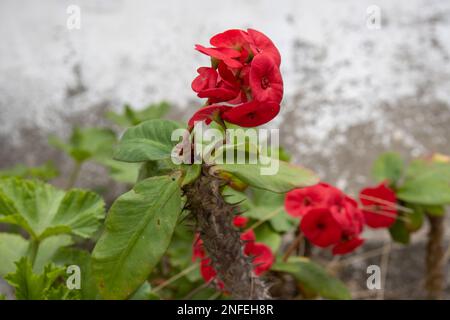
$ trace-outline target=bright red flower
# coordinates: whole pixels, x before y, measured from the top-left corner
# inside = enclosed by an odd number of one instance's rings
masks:
[[[340,190],[326,183],[320,183],[313,186],[292,190],[286,194],[285,203],[285,208],[288,214],[294,217],[300,217],[305,215],[310,210],[314,208],[328,207],[335,205],[340,204],[344,195]]]
[[[251,229],[242,233],[240,238],[245,244],[245,246],[252,245],[256,240],[256,236],[253,230]]]
[[[248,41],[250,42],[250,46],[255,56],[258,54],[263,53],[268,54],[279,67],[281,62],[281,57],[279,52],[273,43],[267,36],[260,32],[256,30],[252,29],[247,29],[248,37]]]
[[[339,242],[341,238],[342,234],[342,229],[339,223],[336,221],[331,212],[328,208],[317,208],[309,211],[302,219],[300,224],[300,228],[303,233],[308,240],[312,243],[320,247],[326,247]]]
[[[362,190],[359,197],[363,207],[363,212],[365,219],[367,225],[373,228],[389,228],[395,221],[398,213],[395,206],[397,201],[397,199],[394,191],[387,186],[387,182],[383,182],[374,187],[369,187]]]
[[[212,46],[219,47],[232,48],[237,50],[241,50],[242,48],[249,47],[247,39],[248,39],[247,32],[237,29],[232,29],[225,31],[214,36],[210,39],[210,43]]]
[[[215,87],[217,88],[212,88],[203,90],[198,93],[198,97],[203,98],[209,98],[209,100],[213,103],[224,102],[235,98],[239,93],[239,91],[237,91],[223,87]]]
[[[241,216],[235,216],[233,220],[234,227],[235,226],[239,228],[244,228],[246,225],[249,219],[247,217]]]
[[[364,240],[358,237],[354,237],[349,240],[343,241],[335,245],[332,250],[333,255],[341,255],[349,253],[353,251],[364,243]]]
[[[208,99],[207,104],[225,103],[234,108],[219,114],[225,121],[245,127],[253,127],[261,125],[271,120],[279,113],[283,92],[283,81],[279,70],[280,58],[279,52],[268,37],[252,28],[247,31],[232,29],[213,36],[210,41],[212,48],[196,45],[197,50],[213,58],[211,68],[199,68],[197,77],[192,83],[192,87],[199,97]],[[205,113],[201,110],[200,115]]]
[[[330,208],[332,214],[336,221],[340,224],[343,231],[344,237],[348,237],[360,234],[362,232],[364,224],[364,218],[362,213],[358,207],[357,202],[349,196],[345,196],[342,201],[340,205],[335,205]]]
[[[210,124],[214,117],[219,116],[224,112],[227,110],[233,108],[229,106],[219,105],[210,105],[200,109],[192,116],[188,122],[188,126],[191,128],[195,126],[195,122],[205,121],[206,124]]]
[[[279,69],[272,59],[266,54],[257,55],[252,61],[251,64],[249,79],[250,86],[254,99],[259,101],[279,103],[281,102],[283,94],[283,81]]]
[[[225,121],[245,127],[255,127],[266,123],[275,117],[279,112],[280,108],[279,104],[271,102],[258,102],[253,100],[253,101],[248,102],[232,108],[223,113],[222,117]]]
[[[254,271],[256,275],[259,275],[270,269],[275,260],[275,258],[270,248],[266,245],[262,243],[254,243],[251,245],[246,245],[244,248],[244,253],[249,256],[254,257],[252,262],[254,266]]]
[[[201,67],[196,70],[199,74],[192,82],[191,86],[193,90],[194,91],[198,93],[199,92],[203,90],[216,87],[216,85],[218,77],[217,71],[215,69],[208,67]]]
[[[240,68],[243,66],[242,63],[234,59],[234,58],[238,58],[242,55],[241,54],[240,52],[234,49],[228,48],[207,48],[203,46],[197,44],[195,47],[198,51],[204,54],[212,57],[222,61],[228,66],[232,68]]]

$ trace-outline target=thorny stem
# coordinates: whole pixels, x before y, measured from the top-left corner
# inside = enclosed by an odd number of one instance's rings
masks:
[[[202,239],[204,248],[211,260],[218,277],[224,284],[224,288],[234,299],[270,299],[268,292],[268,287],[263,280],[254,275],[253,270],[252,259],[244,254],[243,249],[243,243],[240,238],[240,234],[233,224],[233,219],[235,215],[235,206],[227,203],[222,196],[220,192],[221,187],[224,183],[223,180],[212,175],[208,171],[208,167],[204,166],[200,177],[194,182],[184,188],[188,203],[188,208],[194,216],[197,222],[201,239]]]
[[[444,275],[444,251],[443,247],[444,229],[444,221],[442,216],[437,216],[427,215],[430,225],[430,229],[428,235],[428,239],[426,251],[426,275],[425,288],[427,291],[427,298],[436,300],[442,298],[445,278]]]

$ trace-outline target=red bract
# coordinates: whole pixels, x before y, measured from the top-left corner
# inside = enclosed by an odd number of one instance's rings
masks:
[[[397,198],[393,190],[392,190],[387,186],[387,182],[383,182],[374,187],[370,187],[363,189],[360,193],[360,200],[363,206],[363,213],[365,218],[366,224],[373,228],[389,228],[395,221],[398,213],[396,207]]]
[[[222,113],[231,108],[231,107],[220,105],[212,105],[201,108],[197,111],[191,118],[188,122],[188,125],[191,129],[195,124],[195,122],[205,121],[208,125],[216,116],[220,116]]]
[[[234,225],[239,228],[244,228],[246,225],[248,221],[248,218],[241,216],[236,216],[235,218],[234,216],[233,223]]]
[[[307,215],[304,216],[300,224],[300,229],[304,234],[306,238],[314,244],[320,247],[327,247],[333,244],[338,243],[341,238],[342,232],[340,224],[336,221],[331,212],[328,208],[319,208],[310,210]]]
[[[270,248],[266,245],[262,243],[253,243],[251,246],[247,245],[244,248],[244,253],[249,256],[253,258],[254,271],[256,275],[259,275],[270,269],[275,260],[275,258]]]
[[[271,120],[279,113],[283,92],[283,81],[279,70],[280,58],[279,52],[268,37],[258,31],[251,29],[247,32],[243,30],[231,29],[213,36],[210,41],[212,48],[196,45],[197,50],[213,58],[212,67],[198,68],[199,76],[192,82],[192,87],[200,98],[208,98],[207,105],[224,103],[233,109],[226,113],[219,114],[225,121],[245,127],[252,127],[261,125]],[[208,117],[203,119],[208,122]]]
[[[218,76],[217,72],[215,69],[207,67],[203,67],[196,69],[199,74],[192,82],[191,86],[194,92],[199,92],[206,89],[213,88],[215,87],[217,82]]]
[[[281,102],[283,94],[283,83],[280,71],[272,59],[267,54],[260,54],[253,59],[251,65],[249,81],[253,96],[256,100],[260,101],[273,102],[278,104]]]
[[[248,39],[252,50],[255,55],[261,53],[265,53],[269,55],[273,59],[277,66],[280,66],[281,62],[281,58],[280,54],[278,50],[273,43],[267,36],[260,32],[256,30],[252,29],[248,29]]]
[[[364,243],[364,240],[358,237],[354,237],[349,240],[343,241],[334,246],[332,250],[333,255],[341,255],[349,253],[353,251]]]
[[[288,214],[294,217],[299,217],[303,216],[311,209],[315,208],[328,207],[335,204],[339,204],[343,196],[342,192],[338,189],[325,183],[319,183],[319,184],[309,187],[299,189],[295,189],[287,193],[285,200],[285,208]]]
[[[240,52],[236,50],[228,48],[207,48],[200,45],[196,45],[196,50],[207,55],[222,61],[228,66],[232,68],[240,68],[244,65],[238,61],[232,58],[237,58],[241,56]]]
[[[244,103],[238,106],[232,108],[223,113],[222,117],[225,121],[245,127],[253,127],[261,125],[268,122],[276,116],[279,112],[280,108],[279,104],[271,102],[267,102],[249,101],[251,102]]]
[[[210,43],[212,46],[219,47],[232,48],[238,50],[240,50],[245,47],[250,48],[247,39],[248,35],[245,31],[237,29],[231,29],[224,32],[218,34],[214,36],[210,39]]]
[[[337,220],[341,227],[345,236],[351,236],[356,235],[362,232],[364,224],[364,218],[362,213],[358,207],[358,205],[356,201],[348,196],[345,196],[342,201],[340,205],[335,205],[330,208],[334,218]]]
[[[359,236],[363,230],[364,222],[364,217],[356,201],[338,189],[326,183],[320,183],[310,187],[290,191],[287,195],[285,201],[285,208],[288,214],[294,217],[301,217],[300,230],[310,242],[320,247],[324,247],[333,246],[333,254],[344,254],[352,251],[362,244],[363,240]]]

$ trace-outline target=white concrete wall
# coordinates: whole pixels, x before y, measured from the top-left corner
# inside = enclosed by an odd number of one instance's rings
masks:
[[[290,129],[283,131],[283,139],[300,160],[318,156],[332,158],[342,145],[353,143],[348,130],[369,124],[376,143],[387,148],[399,144],[413,154],[420,154],[445,145],[449,139],[440,120],[449,118],[448,106],[450,99],[450,1],[332,0],[301,1],[297,0],[158,1],[142,0],[71,0],[0,0],[0,135],[7,135],[19,143],[25,137],[17,132],[20,127],[30,125],[47,130],[67,130],[67,124],[60,121],[65,116],[91,110],[102,103],[118,109],[125,101],[137,106],[164,99],[174,102],[186,117],[198,101],[189,87],[197,66],[208,63],[208,59],[193,49],[195,43],[207,44],[210,36],[225,29],[253,27],[267,33],[281,50],[286,93],[282,113],[272,125]],[[373,3],[381,8],[381,30],[372,30],[366,27],[366,8]],[[68,30],[66,26],[68,4],[80,5],[81,11],[81,30]],[[440,128],[444,131],[428,132],[422,140],[423,126]],[[436,120],[429,118],[437,110],[441,113]],[[408,126],[409,115],[414,123]],[[73,68],[80,70],[79,78]],[[441,107],[432,109],[437,102]],[[321,170],[330,165],[327,161]]]

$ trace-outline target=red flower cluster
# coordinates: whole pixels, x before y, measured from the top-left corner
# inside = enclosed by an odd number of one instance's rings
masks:
[[[396,206],[397,199],[394,191],[388,187],[387,182],[385,181],[374,187],[369,187],[361,190],[359,197],[362,205],[366,224],[373,228],[389,228],[395,221],[398,213]]]
[[[231,123],[246,127],[258,126],[268,122],[278,114],[283,94],[283,82],[279,68],[281,60],[279,52],[270,39],[260,32],[252,29],[244,30],[231,29],[212,37],[209,42],[213,47],[207,48],[200,45],[195,45],[198,51],[211,57],[213,67],[200,67],[197,71],[199,75],[194,79],[191,86],[200,98],[208,98],[206,106],[198,110],[189,121],[189,127],[193,127],[195,121],[204,121],[208,124],[213,120],[220,118]]]
[[[244,254],[253,258],[254,271],[255,275],[259,275],[270,269],[275,259],[271,249],[265,244],[256,242],[256,238],[253,230],[249,230],[241,234],[241,239],[244,243]],[[193,260],[201,259],[200,266],[200,272],[206,283],[216,278],[217,273],[211,264],[211,259],[207,256],[203,247],[203,243],[198,234],[197,234],[194,241],[193,248]],[[236,216],[233,221],[235,226],[239,228],[244,228],[248,221],[247,218],[240,216]],[[216,284],[218,288],[223,289],[224,285],[220,280],[216,279]]]
[[[364,218],[362,213],[359,209],[356,201],[338,189],[330,185],[323,183],[316,184],[318,185],[300,189],[296,189],[287,193],[285,201],[285,209],[292,217],[301,217],[300,229],[308,240],[312,243],[320,247],[326,247],[333,246],[332,253],[336,255],[349,253],[361,245],[365,241],[359,237],[362,232],[364,224]]]

